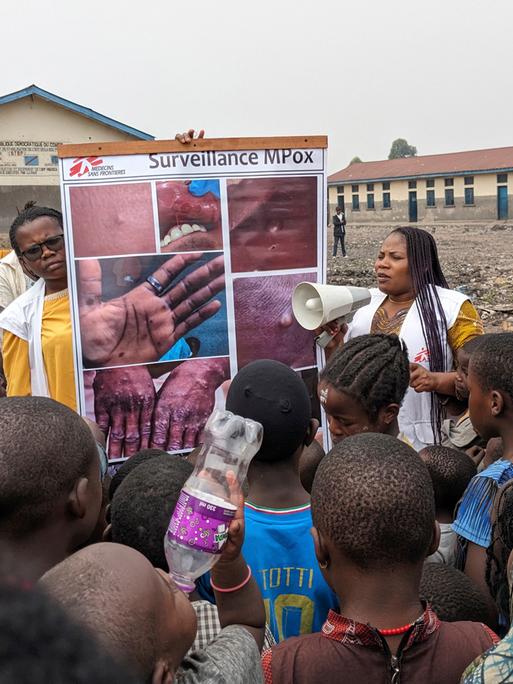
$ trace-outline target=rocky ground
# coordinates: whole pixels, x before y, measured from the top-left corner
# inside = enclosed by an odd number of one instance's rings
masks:
[[[513,331],[513,224],[501,224],[485,225],[439,225],[429,228],[436,239],[443,269],[450,286],[469,295],[481,314],[487,332],[503,330]],[[381,242],[390,231],[390,227],[348,225],[346,240],[348,258],[344,259],[338,254],[336,258],[332,257],[333,228],[328,228],[328,282],[335,284],[349,284],[359,286],[374,285],[373,264]]]

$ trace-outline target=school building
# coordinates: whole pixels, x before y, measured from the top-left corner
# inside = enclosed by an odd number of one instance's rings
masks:
[[[355,163],[328,177],[330,222],[337,206],[343,207],[349,224],[390,223],[423,223],[428,224],[462,222],[489,222],[504,221],[513,218],[513,147],[506,147],[444,154],[411,157],[391,160]]]
[[[154,139],[151,135],[42,89],[34,84],[25,89],[0,97],[0,233],[6,233],[17,213],[27,201],[32,200],[43,206],[60,207],[60,200],[58,161],[56,151],[57,143],[68,143],[139,140]]]

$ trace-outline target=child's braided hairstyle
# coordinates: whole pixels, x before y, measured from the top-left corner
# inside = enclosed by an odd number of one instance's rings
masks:
[[[409,363],[406,345],[394,334],[389,335],[381,334],[363,335],[351,340],[333,354],[320,377],[339,391],[347,393],[360,403],[371,419],[375,419],[380,409],[392,403],[401,404],[409,384]]]

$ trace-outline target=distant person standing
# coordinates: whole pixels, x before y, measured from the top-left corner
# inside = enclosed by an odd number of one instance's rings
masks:
[[[345,246],[345,233],[346,221],[344,213],[341,207],[336,207],[336,213],[333,217],[334,237],[333,256],[337,255],[338,242],[340,242],[343,257],[347,257]]]

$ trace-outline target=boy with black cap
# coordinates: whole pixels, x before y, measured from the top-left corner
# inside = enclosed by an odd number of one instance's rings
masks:
[[[249,491],[245,504],[246,534],[243,553],[258,583],[264,599],[268,622],[277,641],[320,629],[330,608],[337,607],[337,600],[323,578],[318,566],[310,533],[312,522],[309,496],[302,486],[299,475],[299,462],[303,449],[312,442],[319,423],[311,415],[311,402],[305,385],[299,375],[282,363],[269,360],[259,360],[245,366],[233,379],[227,395],[226,408],[234,413],[260,422],[264,428],[263,444],[250,465],[248,473]]]

